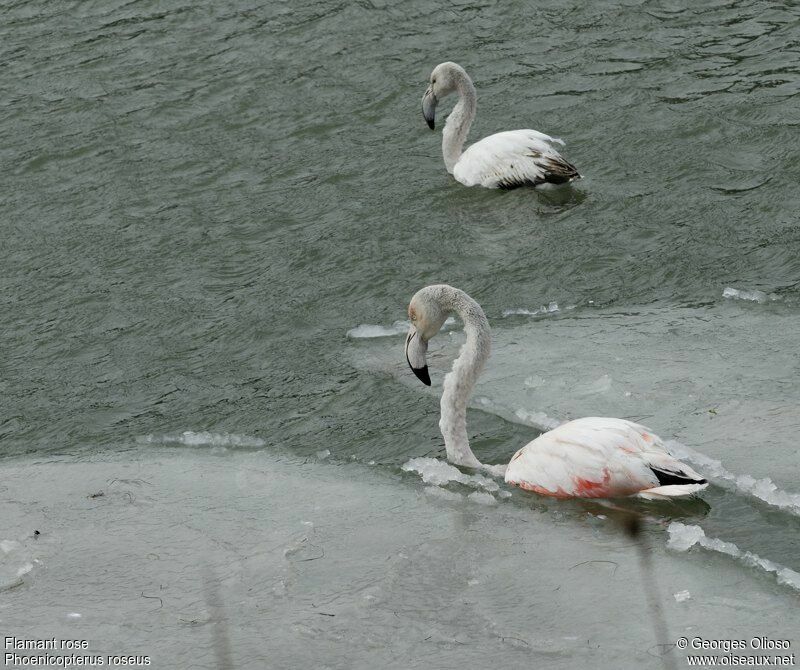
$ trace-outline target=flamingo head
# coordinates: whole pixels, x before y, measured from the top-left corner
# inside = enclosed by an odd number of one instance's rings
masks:
[[[418,291],[411,300],[408,309],[408,313],[411,323],[405,344],[406,357],[410,367],[416,376],[426,385],[431,384],[426,358],[428,341],[439,332],[450,311],[442,305],[441,286],[429,286]]]
[[[462,67],[452,62],[445,62],[436,66],[430,76],[430,83],[422,99],[422,107],[423,115],[430,129],[435,129],[435,112],[438,101],[457,89],[461,80],[468,77]]]

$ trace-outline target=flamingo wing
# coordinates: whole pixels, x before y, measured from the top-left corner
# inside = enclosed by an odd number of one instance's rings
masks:
[[[458,181],[468,186],[479,185],[490,188],[513,188],[526,185],[537,186],[548,183],[556,185],[568,183],[581,176],[573,165],[564,159],[555,148],[556,144],[564,145],[563,141],[533,130],[523,129],[496,133],[473,144],[463,153],[454,167],[453,174]]]
[[[615,497],[640,494],[647,498],[691,494],[707,486],[706,480],[686,464],[679,461],[667,452],[660,438],[643,426],[623,419],[589,417],[568,422],[540,436],[518,451],[512,458],[505,475],[506,482],[537,493],[557,497]]]

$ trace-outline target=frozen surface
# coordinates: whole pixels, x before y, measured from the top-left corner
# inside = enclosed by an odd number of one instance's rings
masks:
[[[452,482],[462,484],[474,488],[478,488],[488,491],[496,491],[500,488],[497,482],[481,474],[466,474],[446,461],[427,457],[420,457],[408,460],[401,468],[405,471],[418,473],[425,483],[441,486]]]
[[[2,593],[0,623],[5,635],[87,638],[98,652],[150,654],[156,667],[216,668],[227,657],[234,667],[423,668],[438,667],[659,668],[636,552],[607,516],[577,503],[542,505],[539,498],[515,494],[501,504],[486,490],[466,494],[423,483],[390,469],[311,462],[260,452],[235,451],[216,455],[184,449],[168,451],[149,446],[130,460],[5,464],[3,498],[6,511],[0,548],[12,571],[36,565]],[[673,637],[692,631],[705,636],[795,635],[799,624],[793,591],[723,555],[665,552],[665,536],[658,524],[647,526],[662,604]],[[677,603],[672,594],[689,589],[693,598]],[[603,610],[586,607],[588,594]]]
[[[738,289],[730,287],[726,287],[723,292],[723,297],[727,298],[750,301],[761,303],[779,299],[776,294],[768,294],[762,291],[756,289],[752,290],[742,289]]]
[[[719,484],[732,487],[741,493],[752,496],[770,505],[793,514],[800,516],[800,493],[794,493],[779,489],[775,483],[768,477],[757,479],[748,474],[740,475],[731,472],[723,466],[721,462],[675,441],[667,441],[666,446],[672,454],[679,458],[687,460],[701,469],[706,477],[716,479]]]
[[[800,592],[800,573],[763,558],[751,552],[742,550],[733,543],[707,537],[703,529],[695,525],[688,525],[677,521],[671,523],[668,528],[669,538],[667,544],[669,548],[679,551],[686,551],[695,545],[737,558],[744,564],[768,573],[774,573],[777,578],[779,584],[786,585]]]
[[[369,339],[386,337],[390,337],[407,333],[411,324],[409,320],[397,320],[390,326],[386,326],[370,324],[362,324],[347,331],[347,337],[357,339]],[[443,329],[447,330],[453,327],[456,323],[456,319],[452,317],[448,317],[443,325]]]
[[[796,381],[796,333],[800,331],[800,313],[787,301],[759,303],[719,298],[717,303],[700,307],[640,307],[621,312],[586,306],[547,319],[500,319],[491,313],[493,352],[472,399],[467,426],[478,458],[493,463],[505,462],[523,444],[566,420],[583,416],[615,416],[641,422],[661,436],[675,455],[688,461],[709,479],[712,485],[700,494],[696,518],[678,520],[697,537],[685,559],[718,569],[722,564],[750,579],[771,581],[776,589],[794,592],[800,565],[796,546],[800,525],[800,461],[796,437],[800,428],[800,388]],[[434,386],[424,389],[407,371],[400,347],[354,346],[354,363],[359,366],[388,371],[418,394],[431,396],[425,417],[432,440],[441,445],[437,422],[441,381],[464,339],[460,332],[451,332],[431,340],[428,359]],[[703,599],[704,590],[677,581],[670,594],[688,591],[693,595],[682,607]],[[509,430],[497,422],[484,420],[483,413],[530,428]],[[500,510],[507,502],[495,492]],[[504,438],[494,440],[487,427]],[[455,484],[444,482],[447,489],[458,490]],[[418,453],[432,453],[426,445]]]
[[[370,339],[368,338],[388,337],[402,334],[408,331],[410,325],[409,321],[397,320],[390,326],[386,326],[366,324],[362,324],[349,330],[347,334],[348,337],[357,339],[362,338]]]
[[[185,431],[176,435],[167,434],[163,435],[150,434],[140,437],[137,441],[141,444],[151,444],[162,445],[171,444],[193,446],[234,447],[246,447],[253,448],[262,447],[266,444],[263,439],[251,436],[225,433],[213,433],[206,431],[197,432],[191,431]]]
[[[673,596],[677,602],[683,602],[690,599],[691,595],[688,590],[684,590],[673,594]]]
[[[799,3],[561,3],[532,11],[528,3],[186,3],[122,2],[5,2],[0,53],[12,92],[3,96],[3,223],[0,528],[0,628],[5,633],[82,636],[110,651],[151,652],[160,668],[659,668],[631,544],[615,533],[612,510],[448,483],[427,484],[400,466],[415,457],[442,458],[436,393],[463,336],[449,331],[430,343],[433,389],[422,389],[401,353],[408,298],[425,283],[444,280],[470,292],[487,310],[495,335],[493,355],[469,413],[470,436],[484,461],[498,464],[550,423],[592,413],[629,417],[719,463],[736,481],[719,474],[691,509],[643,507],[672,635],[686,628],[711,636],[796,632],[797,594],[770,574],[703,546],[667,553],[663,528],[675,521],[797,572],[800,519],[779,497],[800,494],[798,351],[800,254],[797,134]],[[460,61],[474,76],[482,104],[472,137],[530,122],[569,141],[568,155],[587,176],[568,198],[463,188],[443,170],[438,135],[425,130],[417,107],[434,57],[452,48],[457,36]],[[723,297],[724,287],[780,295],[764,301]],[[380,324],[379,337],[345,337],[358,324]],[[535,312],[555,300],[560,311],[502,317],[507,308]],[[480,505],[474,493],[491,494],[498,504]],[[693,598],[677,604],[672,595],[685,589]]]
[[[539,316],[557,313],[561,311],[558,304],[554,301],[550,301],[547,305],[543,305],[537,308],[532,309],[524,308],[519,308],[505,309],[502,313],[504,317],[513,316]],[[574,306],[568,306],[564,309],[574,309]]]

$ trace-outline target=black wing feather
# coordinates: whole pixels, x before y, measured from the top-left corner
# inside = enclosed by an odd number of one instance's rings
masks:
[[[538,186],[545,183],[549,183],[557,185],[568,183],[581,177],[574,165],[573,165],[560,156],[556,157],[551,156],[543,157],[540,152],[531,150],[528,155],[533,158],[538,160],[539,164],[543,171],[543,176],[535,179],[524,179],[516,180],[508,179],[498,182],[497,187],[501,189],[508,190],[525,186]]]
[[[675,485],[698,484],[704,484],[708,482],[705,478],[696,479],[682,472],[660,470],[650,466],[651,471],[656,475],[660,486]]]

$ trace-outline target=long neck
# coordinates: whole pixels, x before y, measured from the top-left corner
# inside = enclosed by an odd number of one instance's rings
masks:
[[[442,152],[447,171],[451,174],[462,153],[463,146],[476,113],[477,95],[474,86],[466,73],[459,78],[457,90],[459,95],[459,100],[448,117],[442,134]]]
[[[459,315],[463,321],[466,335],[466,341],[450,373],[445,377],[443,393],[441,400],[441,416],[439,424],[445,443],[448,458],[453,464],[471,467],[483,467],[470,449],[466,426],[466,412],[468,400],[489,355],[491,341],[489,324],[481,307],[465,293],[455,288],[444,297],[449,302],[448,307]]]

